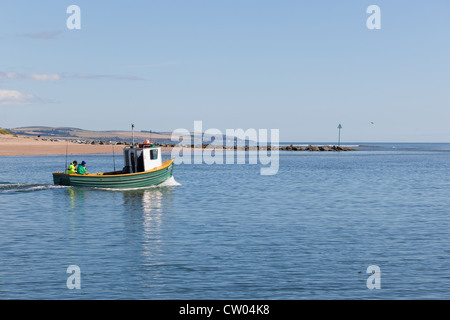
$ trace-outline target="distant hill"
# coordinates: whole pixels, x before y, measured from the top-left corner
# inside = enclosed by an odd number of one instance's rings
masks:
[[[118,130],[114,131],[100,131],[84,130],[79,128],[63,127],[29,126],[31,127],[24,127],[9,129],[13,134],[46,138],[54,138],[75,140],[79,139],[86,140],[98,140],[122,142],[132,142],[132,131],[122,131]],[[172,132],[154,132],[150,133],[149,131],[134,131],[135,142],[146,140],[144,139],[149,139],[155,142],[162,143],[174,143],[171,140]],[[212,139],[210,135],[204,134],[204,143],[209,143]],[[228,137],[224,134],[222,138],[223,141],[232,140],[234,141],[233,137]],[[192,139],[195,135],[191,133]],[[244,140],[236,139],[240,141]]]

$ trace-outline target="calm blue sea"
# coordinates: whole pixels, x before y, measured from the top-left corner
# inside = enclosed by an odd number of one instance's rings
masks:
[[[450,299],[450,144],[371,144],[353,152],[280,152],[280,168],[277,175],[261,176],[259,165],[176,165],[173,180],[165,186],[140,190],[116,191],[52,186],[52,172],[64,170],[65,156],[0,157],[0,299]],[[112,155],[71,156],[69,160],[86,160],[90,172],[111,171],[113,167]],[[81,274],[81,289],[68,290],[66,283],[68,277],[67,268],[72,265],[80,266]],[[381,289],[367,289],[367,268],[372,265],[380,267]],[[116,167],[122,166],[121,158],[116,156]]]

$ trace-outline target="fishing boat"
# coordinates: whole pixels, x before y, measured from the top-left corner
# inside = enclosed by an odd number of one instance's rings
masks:
[[[119,189],[140,188],[158,185],[172,177],[173,167],[173,159],[162,162],[161,148],[157,147],[153,144],[147,141],[136,146],[131,146],[124,148],[123,153],[125,167],[120,171],[85,174],[85,175],[62,173],[59,172],[53,173],[54,184],[59,185],[81,187],[112,188]]]

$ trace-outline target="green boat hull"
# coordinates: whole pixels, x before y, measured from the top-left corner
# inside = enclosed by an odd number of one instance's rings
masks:
[[[119,172],[98,174],[82,175],[58,173],[53,173],[54,184],[59,185],[79,187],[108,188],[120,189],[141,188],[158,185],[162,183],[171,177],[172,177],[173,167],[173,160],[169,160],[163,164],[160,168],[145,172],[130,174],[120,174]]]

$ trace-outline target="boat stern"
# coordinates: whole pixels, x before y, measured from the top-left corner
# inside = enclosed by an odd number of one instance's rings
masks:
[[[55,172],[57,173],[53,173],[53,177],[54,185],[59,185],[70,186],[70,180],[69,175],[63,173]]]

